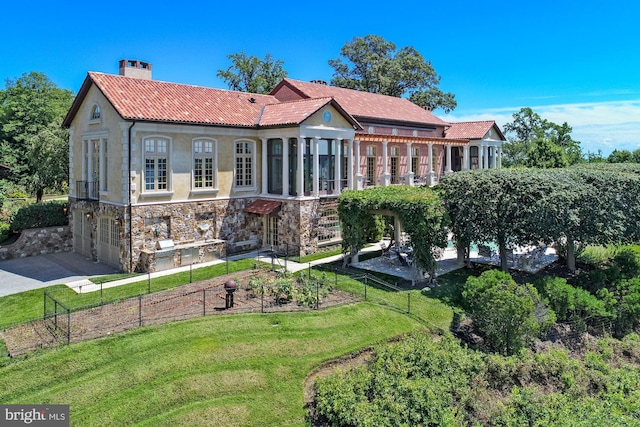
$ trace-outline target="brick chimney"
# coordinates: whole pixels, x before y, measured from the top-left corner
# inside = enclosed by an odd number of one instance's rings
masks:
[[[124,59],[119,61],[119,75],[141,79],[152,80],[152,64],[150,63],[137,60],[128,60]]]

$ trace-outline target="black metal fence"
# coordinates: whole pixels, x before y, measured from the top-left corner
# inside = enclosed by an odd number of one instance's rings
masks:
[[[419,297],[420,290],[403,289],[386,282],[371,274],[348,274],[336,271],[320,271],[309,268],[294,274],[265,270],[248,270],[183,285],[178,288],[124,298],[114,301],[105,301],[102,286],[91,292],[86,289],[76,289],[77,294],[72,294],[67,290],[44,290],[44,318],[8,328],[3,332],[9,355],[17,355],[41,348],[83,341],[143,326],[154,325],[196,317],[224,314],[283,312],[313,310],[365,300],[380,304],[411,316],[429,326],[428,313],[442,309],[443,305]],[[228,293],[223,282],[230,278],[236,282],[237,288],[233,293]],[[148,280],[149,291],[153,288],[152,279],[149,275]],[[234,304],[229,304],[230,294]]]

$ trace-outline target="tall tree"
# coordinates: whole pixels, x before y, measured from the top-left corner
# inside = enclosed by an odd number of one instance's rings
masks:
[[[404,47],[396,52],[396,45],[379,36],[373,35],[368,35],[364,37],[357,37],[343,46],[340,53],[342,58],[329,60],[329,64],[334,70],[334,76],[331,81],[333,85],[346,88],[399,97],[408,94],[411,101],[430,110],[441,108],[446,112],[452,111],[457,105],[454,94],[442,92],[439,88],[440,77],[435,71],[432,65],[413,47]]]
[[[505,157],[505,165],[510,166],[524,166],[545,168],[550,167],[559,167],[579,163],[584,161],[579,141],[573,140],[571,136],[572,128],[567,122],[559,125],[545,119],[528,107],[524,107],[512,115],[513,121],[504,125],[504,129],[508,136],[508,141],[503,146]]]
[[[233,64],[225,70],[221,69],[217,71],[217,77],[223,79],[231,90],[262,94],[267,94],[275,87],[280,80],[287,76],[287,72],[283,68],[283,61],[279,60],[274,60],[271,54],[266,54],[263,60],[255,56],[248,55],[244,52],[227,55]]]
[[[68,170],[68,155],[50,157],[52,153],[68,152],[68,133],[60,128],[62,121],[72,102],[73,96],[71,91],[58,88],[44,73],[32,72],[14,80],[7,79],[5,90],[0,91],[0,162],[12,168],[11,180],[30,189],[40,196],[45,189],[59,186],[61,180],[52,178],[50,170]],[[52,162],[62,162],[53,166]]]

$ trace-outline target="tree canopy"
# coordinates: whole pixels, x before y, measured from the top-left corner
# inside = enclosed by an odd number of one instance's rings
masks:
[[[225,81],[230,89],[233,90],[261,94],[267,94],[288,74],[283,68],[284,61],[279,60],[275,60],[268,52],[262,60],[255,56],[248,55],[244,52],[239,53],[231,54],[226,57],[232,61],[232,65],[225,70],[221,69],[217,71],[217,77]]]
[[[509,140],[503,144],[505,166],[521,166],[545,168],[562,167],[582,162],[583,158],[579,141],[573,140],[571,136],[572,128],[565,122],[559,125],[543,118],[529,107],[525,107],[512,115],[513,121],[504,125],[504,130]]]
[[[6,89],[0,91],[0,163],[12,167],[12,173],[9,178],[14,182],[23,186],[36,193],[39,202],[45,189],[60,189],[67,182],[68,172],[68,131],[61,129],[61,123],[72,102],[73,96],[71,91],[58,88],[45,74],[32,72],[13,80],[6,80]]]
[[[430,110],[441,108],[447,113],[454,109],[457,105],[454,94],[441,91],[439,87],[441,77],[436,73],[432,65],[414,48],[409,46],[396,50],[396,45],[377,35],[368,35],[363,37],[357,37],[344,45],[340,51],[341,58],[329,60],[329,64],[334,70],[334,75],[330,84],[340,87],[399,97],[409,94],[409,99],[414,103]]]

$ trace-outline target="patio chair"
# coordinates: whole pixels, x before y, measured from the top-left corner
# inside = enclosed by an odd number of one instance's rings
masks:
[[[495,255],[495,251],[494,251],[487,245],[479,244],[478,247],[478,252],[479,256],[486,258],[491,258]]]

